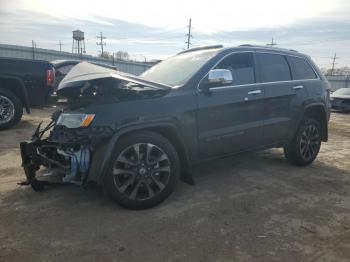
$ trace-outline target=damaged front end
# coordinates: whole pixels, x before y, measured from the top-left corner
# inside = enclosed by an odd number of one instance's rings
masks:
[[[110,153],[103,147],[121,126],[122,115],[116,116],[116,105],[121,102],[145,99],[164,95],[170,87],[147,81],[138,77],[129,75],[113,70],[82,62],[73,68],[61,82],[57,91],[58,95],[67,99],[68,107],[53,114],[51,122],[44,128],[39,125],[33,135],[31,141],[20,143],[22,163],[27,180],[24,184],[30,184],[35,191],[39,191],[50,182],[35,178],[41,166],[46,167],[49,173],[60,177],[59,183],[73,183],[83,185],[89,182],[89,171],[96,177],[90,179],[98,182],[97,173],[101,173],[101,162],[105,163]],[[123,109],[129,110],[129,106],[125,103]]]
[[[45,127],[41,129],[41,123],[34,133],[30,142],[21,142],[20,147],[22,159],[22,165],[24,169],[27,180],[25,184],[30,184],[35,191],[39,191],[43,189],[45,185],[54,183],[35,178],[38,171],[42,165],[48,170],[49,174],[59,178],[61,180],[57,183],[72,183],[80,185],[86,184],[88,180],[88,174],[91,164],[92,157],[96,148],[104,140],[112,136],[113,130],[109,127],[91,127],[85,126],[74,128],[68,128],[63,125],[59,125],[63,114],[57,118],[59,119],[54,119]],[[85,124],[89,115],[84,118]]]

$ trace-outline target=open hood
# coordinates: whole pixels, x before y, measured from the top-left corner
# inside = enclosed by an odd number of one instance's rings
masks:
[[[61,82],[58,87],[57,91],[58,93],[64,89],[64,90],[77,87],[81,87],[86,82],[93,80],[112,78],[118,79],[122,81],[125,81],[134,83],[157,89],[170,89],[171,86],[166,85],[149,81],[136,76],[124,73],[108,68],[103,67],[86,62],[81,62],[72,68],[72,69],[65,77]]]

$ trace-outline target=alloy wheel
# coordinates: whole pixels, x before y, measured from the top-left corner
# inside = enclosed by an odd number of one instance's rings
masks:
[[[130,146],[123,150],[118,156],[113,166],[113,171],[114,183],[118,191],[126,197],[132,200],[145,200],[153,198],[164,190],[169,181],[171,170],[170,162],[168,156],[162,149],[155,145],[150,143],[138,143]]]
[[[320,144],[320,138],[317,126],[313,124],[309,124],[304,130],[302,133],[300,141],[300,150],[302,158],[307,161],[313,158],[318,152]]]

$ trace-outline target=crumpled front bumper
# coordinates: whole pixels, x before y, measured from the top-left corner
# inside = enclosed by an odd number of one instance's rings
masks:
[[[31,185],[35,191],[42,191],[45,185],[53,184],[52,182],[40,180],[36,178],[37,173],[42,165],[50,170],[59,170],[62,175],[62,182],[68,182],[70,174],[73,178],[79,177],[79,183],[75,179],[74,183],[85,184],[87,181],[89,171],[91,164],[99,165],[91,159],[91,154],[94,150],[99,148],[99,144],[103,144],[102,141],[110,137],[113,133],[111,129],[102,127],[96,128],[90,128],[70,130],[61,126],[55,126],[48,137],[49,138],[41,139],[42,135],[37,136],[38,132],[34,133],[31,141],[21,142],[20,147],[22,162],[27,181],[21,184]],[[85,155],[79,160],[81,148],[84,148]],[[85,173],[83,175],[81,171]]]

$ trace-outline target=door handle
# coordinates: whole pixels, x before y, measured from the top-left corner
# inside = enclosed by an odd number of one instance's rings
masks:
[[[304,87],[301,85],[297,85],[299,86],[294,86],[293,89],[297,90],[298,89],[302,89]]]
[[[260,90],[252,90],[254,91],[249,91],[248,94],[249,95],[261,94],[263,92]]]

